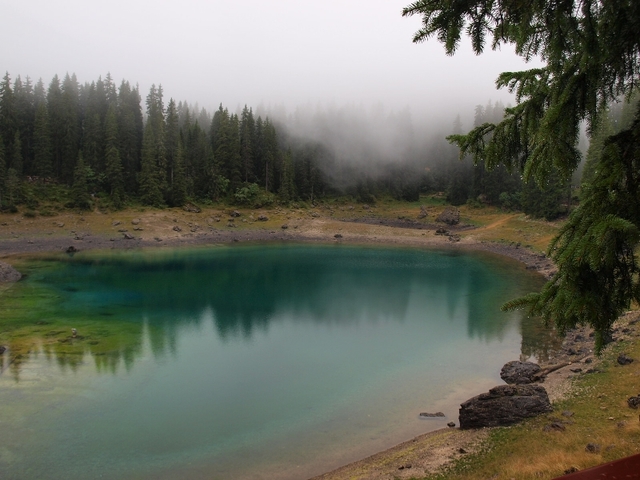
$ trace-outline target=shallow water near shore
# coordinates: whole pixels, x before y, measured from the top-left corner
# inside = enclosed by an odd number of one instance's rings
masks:
[[[531,319],[498,310],[502,302],[538,288],[543,280],[517,263],[488,254],[341,246],[265,245],[108,253],[92,253],[34,259],[21,265],[28,277],[2,294],[1,342],[10,348],[2,357],[0,427],[5,433],[0,450],[0,478],[151,478],[298,479],[313,476],[457,420],[457,406],[468,397],[499,383],[499,369],[509,359],[546,357],[558,342]],[[420,420],[420,411],[444,411],[445,419]]]

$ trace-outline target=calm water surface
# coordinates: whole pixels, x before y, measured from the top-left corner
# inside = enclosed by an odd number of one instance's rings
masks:
[[[273,245],[82,255],[34,260],[23,266],[29,276],[0,297],[4,302],[1,342],[11,348],[2,358],[3,373],[0,377],[0,478],[35,479],[140,478],[304,479],[457,420],[458,403],[500,382],[499,369],[508,360],[546,355],[554,342],[521,314],[499,312],[501,302],[540,287],[540,279],[516,264],[483,254],[456,254],[431,251],[325,246],[281,246]],[[448,418],[421,420],[417,415],[424,411],[443,411]]]

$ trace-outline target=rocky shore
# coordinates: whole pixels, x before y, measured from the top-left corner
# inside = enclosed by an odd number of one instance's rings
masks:
[[[71,216],[65,221],[55,220],[49,228],[20,228],[19,221],[9,226],[5,221],[0,228],[0,255],[7,263],[0,263],[0,282],[17,281],[20,275],[10,264],[16,256],[44,253],[113,249],[137,249],[224,244],[270,242],[313,242],[403,246],[486,251],[515,259],[525,265],[527,269],[536,271],[548,278],[554,274],[554,264],[545,256],[516,244],[479,241],[462,233],[473,230],[470,226],[448,225],[428,224],[412,221],[364,221],[360,219],[335,220],[330,218],[284,216],[266,223],[254,217],[238,219],[232,215],[172,215],[160,211],[129,218],[121,215],[108,219],[107,228],[99,228],[80,216]],[[411,478],[436,471],[451,460],[472,452],[480,446],[487,435],[487,429],[461,430],[457,428],[448,428],[427,433],[385,451],[320,476],[316,480]],[[566,336],[561,350],[542,367],[549,369],[544,385],[552,402],[562,397],[570,389],[570,380],[574,375],[593,367],[593,340],[587,331],[575,331]],[[583,368],[575,366],[587,362],[591,366]]]

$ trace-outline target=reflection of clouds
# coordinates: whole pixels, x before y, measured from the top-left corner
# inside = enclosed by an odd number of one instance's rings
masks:
[[[271,324],[286,318],[298,322],[313,322],[338,326],[353,326],[363,322],[374,323],[403,322],[411,302],[417,299],[424,307],[426,327],[435,332],[447,328],[447,323],[459,319],[467,323],[467,336],[488,341],[501,338],[514,317],[499,311],[500,303],[524,292],[514,279],[517,272],[498,264],[487,264],[476,256],[419,251],[297,246],[250,247],[186,250],[148,254],[120,254],[112,256],[77,256],[39,276],[41,283],[56,290],[62,299],[59,310],[71,318],[80,317],[92,319],[79,330],[84,338],[67,342],[62,338],[40,338],[43,352],[63,368],[73,369],[82,363],[85,354],[91,355],[99,372],[115,372],[122,363],[128,371],[142,352],[143,337],[148,339],[150,350],[156,358],[176,354],[180,330],[213,322],[218,336],[225,341],[249,340],[260,332],[268,332]],[[523,339],[523,350],[546,352],[547,346],[536,347],[538,342],[549,343],[550,338],[536,334],[533,340]],[[522,328],[523,335],[529,335],[534,330]]]

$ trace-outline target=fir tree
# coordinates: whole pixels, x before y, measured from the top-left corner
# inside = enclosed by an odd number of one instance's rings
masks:
[[[184,149],[182,140],[179,137],[178,142],[178,146],[173,163],[173,169],[172,182],[170,194],[170,206],[181,206],[185,204],[187,200],[187,181],[184,164],[185,163],[184,156]]]
[[[12,145],[11,167],[17,172],[18,176],[22,176],[23,172],[23,158],[22,145],[20,137],[20,132],[16,131],[14,136],[13,147]]]
[[[20,183],[20,179],[15,169],[9,168],[6,174],[5,187],[6,193],[5,198],[9,207],[14,207],[19,199]]]
[[[117,102],[118,134],[119,137],[118,146],[123,168],[125,183],[125,191],[132,195],[137,193],[137,175],[140,169],[140,164],[143,134],[144,129],[143,124],[143,119],[141,107],[141,100],[138,88],[131,88],[130,84],[123,80],[119,88]]]
[[[115,104],[110,104],[106,117],[105,128],[105,171],[106,181],[109,187],[109,195],[115,207],[119,208],[123,205],[124,197],[124,188],[123,169],[118,146],[118,138],[116,108]]]
[[[144,130],[139,178],[139,191],[140,199],[144,204],[159,207],[164,205],[164,196],[167,159],[165,141],[165,123],[162,87],[152,86],[146,99],[147,111],[147,118]]]
[[[87,168],[84,163],[82,155],[79,151],[76,165],[74,170],[74,174],[71,192],[71,203],[77,208],[85,210],[89,210],[91,207],[91,198],[88,187],[88,175]]]
[[[506,109],[504,120],[478,126],[467,134],[449,137],[461,148],[461,154],[472,154],[477,163],[483,162],[490,168],[502,164],[522,172],[525,182],[534,179],[543,186],[552,174],[568,180],[582,158],[578,149],[581,122],[586,121],[592,134],[611,102],[622,96],[630,96],[640,80],[640,35],[640,3],[635,0],[552,1],[546,0],[524,4],[507,0],[471,0],[464,2],[438,2],[431,0],[418,0],[404,9],[403,15],[422,15],[423,25],[413,38],[417,43],[435,35],[444,45],[448,55],[456,51],[463,32],[469,33],[474,51],[481,54],[489,37],[494,49],[503,44],[514,44],[516,53],[528,60],[536,56],[544,60],[544,66],[525,71],[502,73],[496,84],[515,93],[518,105]],[[557,325],[562,331],[580,324],[589,324],[596,330],[596,345],[598,352],[611,336],[612,324],[633,301],[640,302],[640,269],[635,252],[640,242],[640,177],[640,112],[638,108],[633,125],[606,139],[594,169],[596,173],[581,202],[553,242],[549,252],[559,271],[541,292],[507,304],[507,308],[523,307]]]
[[[176,164],[178,163],[180,136],[179,117],[176,105],[174,100],[171,98],[167,108],[166,120],[165,143],[167,170],[166,174],[168,186],[168,196],[171,200],[171,204],[175,196],[173,192],[175,177]]]
[[[37,108],[35,117],[34,136],[34,154],[35,172],[43,178],[51,177],[53,173],[53,169],[51,153],[51,144],[49,122],[48,111],[45,103],[40,103]]]
[[[11,147],[14,139],[16,127],[15,96],[11,85],[11,81],[8,71],[0,84],[0,141],[2,141],[7,151]]]
[[[240,126],[240,137],[241,159],[243,177],[245,183],[253,182],[256,178],[253,170],[254,164],[255,122],[253,116],[252,110],[245,105],[241,115]]]
[[[163,198],[160,170],[158,165],[159,147],[157,143],[157,136],[153,130],[153,124],[148,121],[144,131],[141,165],[141,170],[139,176],[139,191],[140,199],[143,204],[157,207],[161,207],[164,203]]]
[[[0,208],[4,207],[6,203],[6,188],[7,172],[6,165],[5,152],[3,142],[0,141]]]

